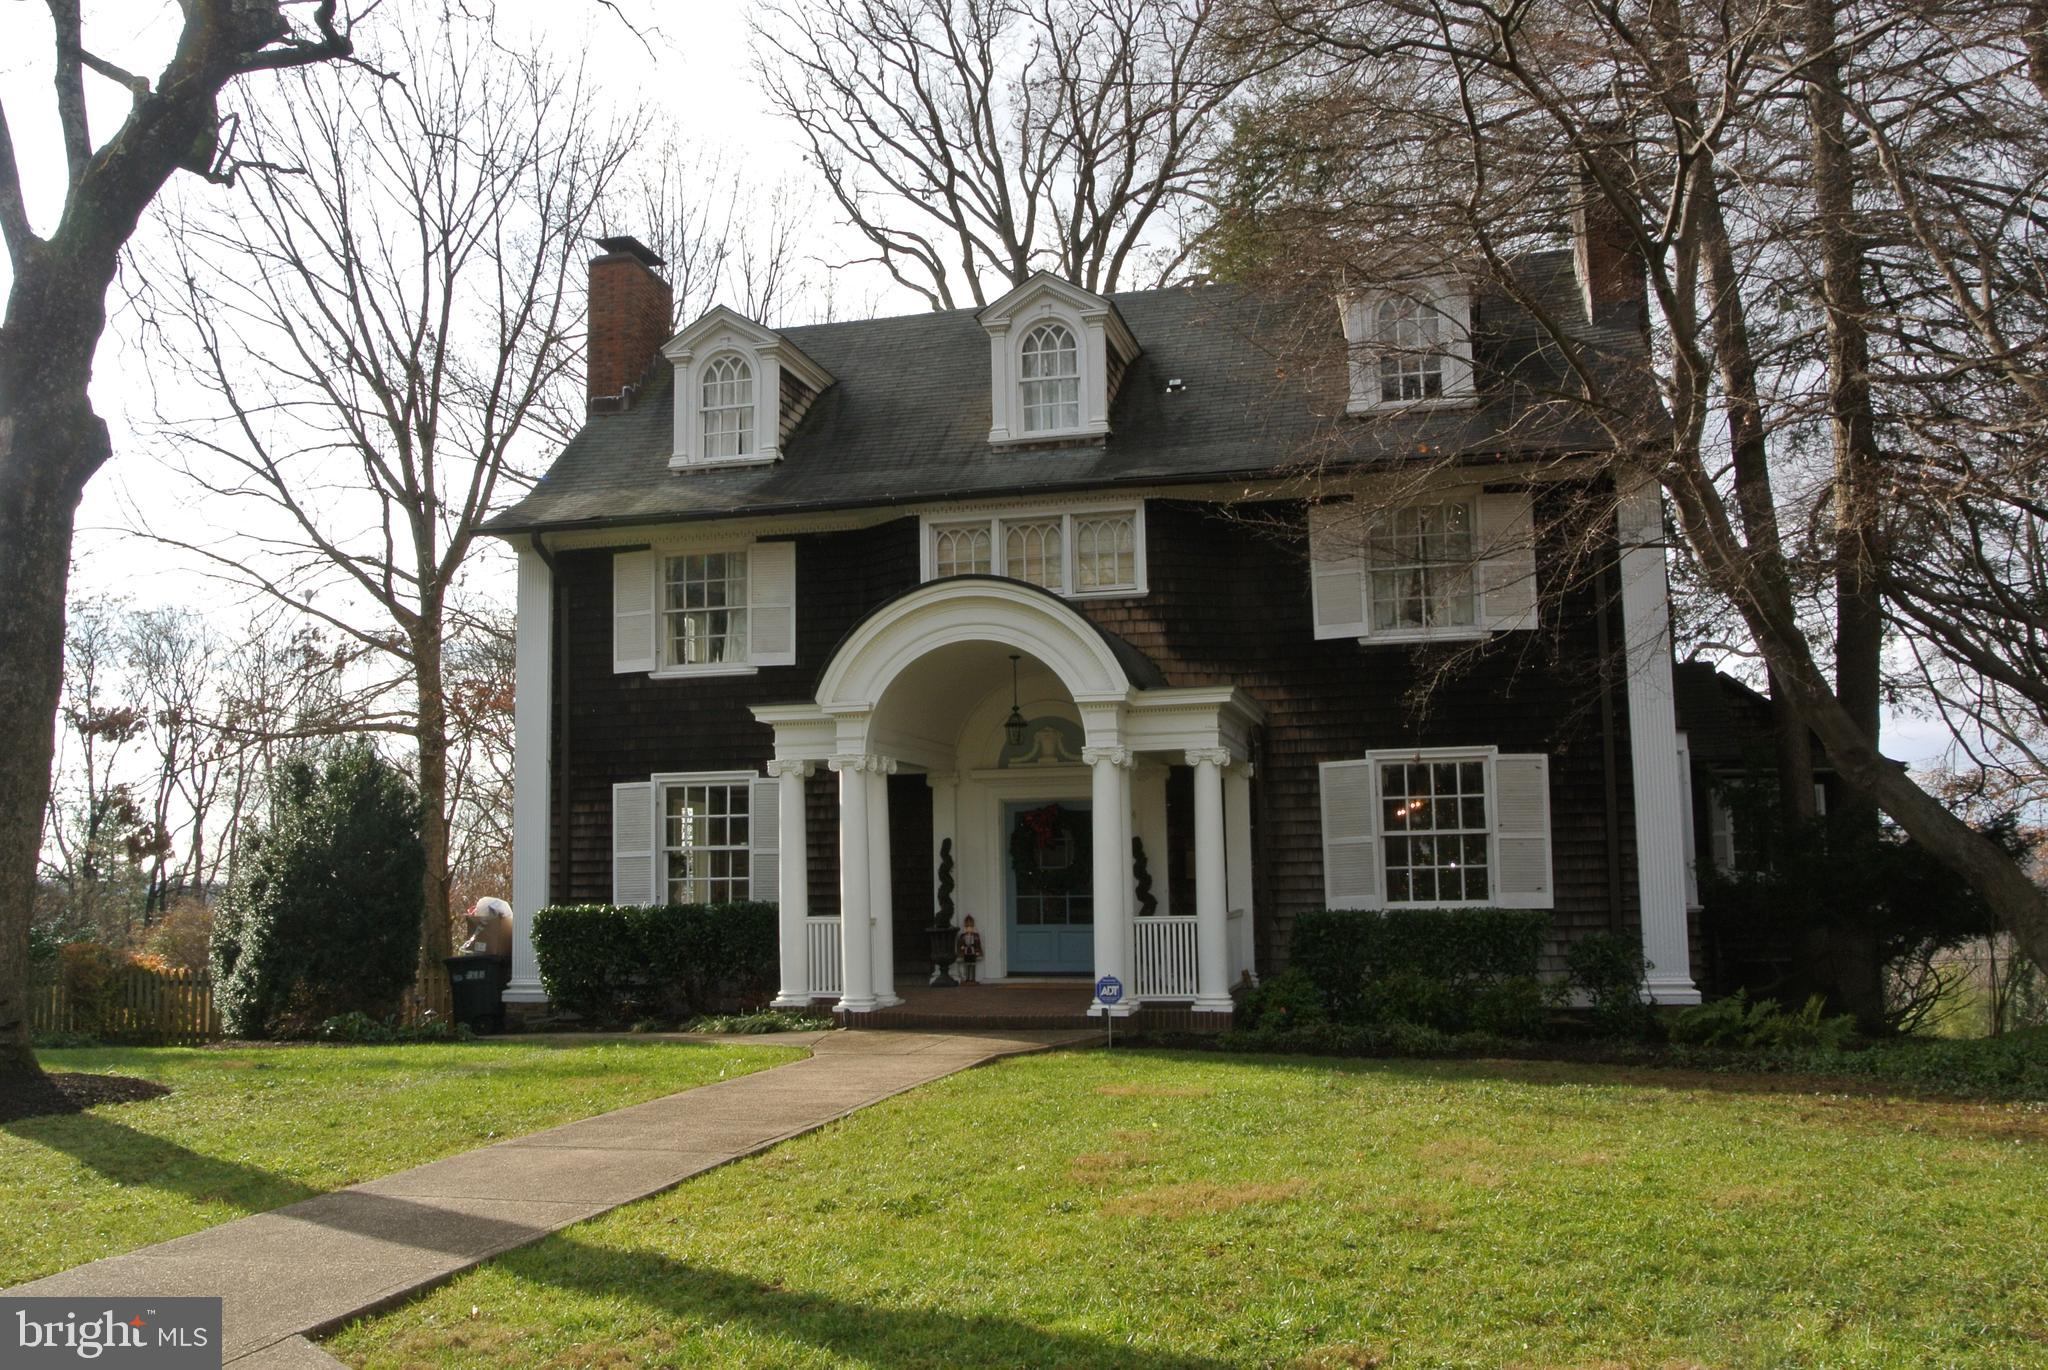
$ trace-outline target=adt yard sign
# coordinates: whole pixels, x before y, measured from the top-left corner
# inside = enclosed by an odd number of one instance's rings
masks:
[[[1113,1028],[1114,1018],[1110,1011],[1111,1007],[1119,1002],[1123,996],[1123,986],[1120,980],[1112,975],[1105,975],[1095,983],[1095,999],[1102,1006],[1106,1029],[1108,1043],[1113,1045]]]

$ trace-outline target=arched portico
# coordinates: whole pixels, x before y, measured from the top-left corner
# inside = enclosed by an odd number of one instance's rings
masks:
[[[890,874],[888,776],[905,771],[924,774],[933,797],[933,851],[951,841],[961,912],[981,914],[992,980],[1018,975],[1021,953],[1011,942],[1006,828],[1021,803],[1088,806],[1091,979],[1113,974],[1128,987],[1124,1002],[1090,1009],[1123,1016],[1147,1001],[1176,1001],[1206,1012],[1228,1013],[1230,984],[1250,966],[1249,738],[1260,719],[1255,705],[1231,686],[1167,688],[1154,665],[1055,595],[1026,583],[972,575],[931,582],[882,605],[840,642],[811,701],[753,710],[776,734],[770,773],[780,777],[781,988],[776,1002],[790,1007],[833,996],[841,1013],[859,1014],[894,1005],[893,919],[898,908],[930,907],[928,890],[898,900]],[[1162,880],[1168,859],[1164,781],[1170,767],[1184,764],[1194,770],[1195,908],[1137,917],[1130,851],[1137,834]],[[804,779],[822,766],[838,776],[839,916],[810,917]],[[1002,729],[1014,702],[1034,735],[1011,747]]]

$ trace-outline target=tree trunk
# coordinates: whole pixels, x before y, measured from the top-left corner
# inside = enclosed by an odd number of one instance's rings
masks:
[[[416,735],[422,840],[425,852],[422,929],[418,981],[423,991],[440,984],[446,976],[443,960],[453,952],[449,904],[449,824],[447,810],[447,719],[443,672],[440,613],[430,598],[412,639],[418,718]]]
[[[76,507],[87,478],[107,457],[110,443],[105,425],[83,404],[36,404],[30,391],[46,378],[20,374],[30,367],[11,327],[0,342],[0,492],[0,662],[0,750],[8,759],[0,769],[0,1077],[41,1073],[30,1047],[27,1009],[29,932],[36,900],[38,859],[49,795],[56,711],[61,693],[66,592]],[[36,444],[32,454],[21,450],[24,435]]]

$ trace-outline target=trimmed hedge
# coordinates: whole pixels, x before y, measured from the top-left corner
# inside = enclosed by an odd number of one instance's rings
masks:
[[[1329,1018],[1342,1024],[1403,1020],[1425,1023],[1436,1016],[1440,1000],[1468,1001],[1507,982],[1535,981],[1541,949],[1551,922],[1547,911],[1488,908],[1447,909],[1321,910],[1300,914],[1294,927],[1291,962],[1318,986]]]
[[[718,1009],[755,1006],[776,981],[778,965],[777,905],[757,901],[714,904],[645,906],[579,905],[547,907],[535,915],[531,932],[542,984],[556,1007],[598,1020],[628,1022],[648,1018],[683,1020]]]

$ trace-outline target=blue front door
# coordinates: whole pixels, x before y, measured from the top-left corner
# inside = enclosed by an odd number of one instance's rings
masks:
[[[1062,802],[1056,806],[1040,804],[1005,805],[1005,856],[1008,867],[1009,973],[1092,973],[1093,966],[1092,864],[1085,842],[1076,842],[1075,833],[1087,831],[1088,805]],[[1021,871],[1016,856],[1020,842],[1030,848],[1029,859]]]

